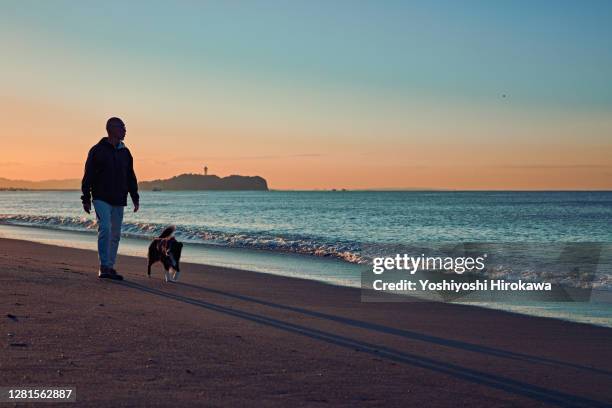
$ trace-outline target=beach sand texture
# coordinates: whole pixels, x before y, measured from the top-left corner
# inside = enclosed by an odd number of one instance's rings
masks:
[[[467,306],[425,302],[397,303],[361,303],[359,290],[296,279],[202,265],[184,264],[181,284],[164,284],[161,266],[155,266],[152,279],[145,277],[146,258],[120,256],[117,267],[127,280],[122,283],[97,280],[96,275],[97,255],[91,251],[57,247],[23,241],[0,239],[0,348],[0,386],[76,386],[77,406],[427,406],[441,407],[582,406],[596,407],[612,405],[612,329]]]

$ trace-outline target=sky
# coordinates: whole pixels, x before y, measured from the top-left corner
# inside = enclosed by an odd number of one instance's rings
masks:
[[[0,177],[31,180],[81,178],[88,149],[105,135],[104,124],[110,115],[123,118],[127,126],[126,142],[134,157],[139,180],[166,178],[185,172],[200,173],[206,164],[211,175],[261,175],[273,189],[401,189],[406,188],[567,190],[612,189],[612,1],[519,0],[481,1],[210,1],[50,2],[0,0],[0,138]]]

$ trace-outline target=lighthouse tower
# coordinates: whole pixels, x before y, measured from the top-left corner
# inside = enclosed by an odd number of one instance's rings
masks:
[[[204,166],[204,175],[206,176],[208,172],[208,167],[206,166]]]

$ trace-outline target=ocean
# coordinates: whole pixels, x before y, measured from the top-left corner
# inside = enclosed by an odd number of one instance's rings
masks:
[[[177,225],[177,237],[188,244],[184,253],[184,261],[217,265],[323,281],[331,284],[360,287],[360,273],[370,266],[373,259],[398,253],[419,253],[437,246],[466,244],[508,245],[512,248],[521,248],[521,257],[511,250],[506,261],[505,277],[526,279],[552,264],[541,261],[556,250],[578,245],[597,245],[597,269],[589,281],[593,288],[605,292],[612,292],[612,192],[435,192],[313,191],[223,192],[201,191],[162,192],[141,192],[141,210],[134,214],[128,206],[125,215],[121,253],[144,256],[149,240],[170,224]],[[77,191],[2,191],[0,195],[0,236],[91,249],[95,248],[95,216],[83,213]],[[491,304],[485,306],[519,312],[612,326],[612,304],[592,301],[579,303],[515,305]]]

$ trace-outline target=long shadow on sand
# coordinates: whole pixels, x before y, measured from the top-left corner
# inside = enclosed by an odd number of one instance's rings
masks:
[[[593,372],[598,374],[612,376],[612,372],[605,370],[557,360],[498,349],[486,346],[428,335],[416,332],[381,325],[304,309],[275,303],[245,296],[186,283],[175,283],[175,284],[203,291],[269,307],[293,312],[350,326],[359,328],[397,336],[447,347],[504,358],[538,364],[544,364],[561,366]]]
[[[199,307],[257,323],[346,348],[369,354],[396,362],[431,370],[482,385],[563,407],[609,407],[610,405],[602,402],[537,386],[496,375],[491,374],[409,353],[404,352],[327,332],[239,310],[151,288],[132,282],[120,282],[110,281],[115,284]]]

